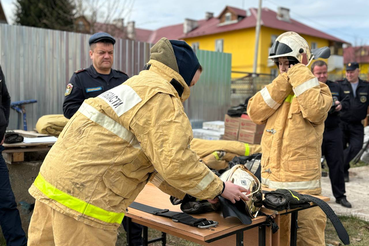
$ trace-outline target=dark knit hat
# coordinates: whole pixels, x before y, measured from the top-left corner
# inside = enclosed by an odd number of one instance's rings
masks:
[[[173,48],[177,63],[179,69],[179,73],[184,79],[187,85],[190,86],[192,80],[196,72],[200,66],[199,62],[195,53],[193,50],[186,42],[177,40],[169,40]]]

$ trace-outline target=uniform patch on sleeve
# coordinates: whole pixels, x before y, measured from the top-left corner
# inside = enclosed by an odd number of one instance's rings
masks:
[[[108,103],[118,116],[119,117],[126,112],[142,101],[142,100],[138,94],[129,86],[123,84],[107,91],[98,96]]]
[[[65,95],[66,96],[67,96],[71,93],[73,88],[73,84],[69,83],[68,84],[66,88]]]

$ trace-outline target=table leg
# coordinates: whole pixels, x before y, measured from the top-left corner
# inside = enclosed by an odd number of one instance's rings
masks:
[[[298,211],[293,211],[291,214],[291,238],[290,245],[292,246],[296,246],[297,244],[297,237],[298,221]]]

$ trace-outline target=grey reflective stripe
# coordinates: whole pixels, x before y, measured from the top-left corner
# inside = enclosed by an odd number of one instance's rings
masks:
[[[269,179],[262,178],[262,183],[268,186],[269,188],[274,189],[282,189],[301,190],[311,190],[321,188],[321,184],[320,180],[305,181],[293,182],[284,182],[272,181]]]
[[[188,190],[183,189],[182,191],[188,194],[196,194],[202,191],[215,179],[215,175],[213,172],[209,171],[207,175],[202,179],[196,187]],[[158,173],[156,173],[152,179],[149,181],[152,183],[157,187],[161,187],[159,186],[165,181],[163,177]]]
[[[157,172],[153,175],[154,177],[149,181],[157,187],[161,187],[159,186],[164,182],[164,178],[158,173]]]
[[[89,119],[94,122],[98,124],[116,135],[132,145],[134,148],[139,149],[141,148],[138,141],[134,135],[129,131],[117,122],[112,119],[106,115],[97,110],[93,107],[87,103],[83,103],[79,109],[79,113],[80,112]]]
[[[319,86],[319,83],[317,78],[313,78],[294,88],[293,89],[295,95],[298,96],[305,92],[307,90],[313,87],[318,86]]]
[[[280,104],[273,100],[269,93],[269,92],[265,86],[260,92],[265,102],[269,107],[273,109],[277,109],[281,104]]]
[[[209,170],[207,174],[197,185],[197,186],[189,190],[182,190],[188,194],[196,194],[204,190],[215,178],[215,174],[213,172]]]

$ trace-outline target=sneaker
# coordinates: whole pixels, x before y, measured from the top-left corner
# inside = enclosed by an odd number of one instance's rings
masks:
[[[350,202],[348,201],[347,201],[346,197],[344,197],[340,199],[336,199],[336,203],[337,203],[343,206],[344,207],[348,208],[352,208],[352,206]]]

